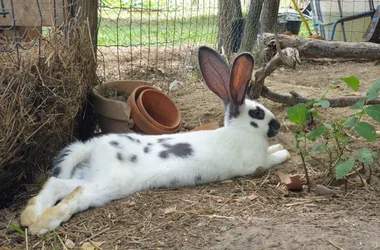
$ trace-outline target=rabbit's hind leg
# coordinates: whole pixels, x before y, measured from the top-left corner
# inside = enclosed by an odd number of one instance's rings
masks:
[[[22,226],[28,226],[34,223],[38,218],[45,210],[50,208],[54,206],[56,202],[62,199],[69,194],[78,186],[82,185],[83,183],[82,181],[74,179],[59,179],[54,177],[50,177],[44,185],[42,189],[37,196],[34,197],[29,200],[26,207],[21,214],[20,219]]]
[[[39,217],[37,221],[29,226],[29,232],[33,235],[44,234],[55,229],[63,222],[67,221],[75,214],[91,207],[96,207],[101,206],[113,200],[125,197],[133,193],[134,191],[134,179],[132,175],[125,176],[119,173],[105,179],[89,182],[77,187],[56,205],[44,211],[44,213]]]

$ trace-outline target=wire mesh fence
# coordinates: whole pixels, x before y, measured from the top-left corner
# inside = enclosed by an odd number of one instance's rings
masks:
[[[185,75],[188,70],[194,67],[193,62],[197,46],[202,45],[207,45],[214,48],[218,46],[218,29],[219,25],[218,6],[219,0],[170,0],[142,1],[132,0],[128,1],[112,0],[101,0],[99,11],[98,45],[100,66],[100,73],[108,79],[119,79],[128,77],[155,78],[159,73],[180,78]],[[245,12],[250,1],[243,1],[242,5]]]
[[[0,11],[0,52],[5,53],[16,53],[18,56],[18,64],[22,64],[22,53],[37,53],[37,56],[41,58],[43,54],[44,46],[41,44],[45,37],[54,31],[58,36],[57,30],[61,30],[60,35],[66,36],[71,22],[71,27],[75,26],[74,22],[77,18],[75,10],[77,6],[77,1],[55,0],[41,0],[35,1],[13,0],[1,0]]]

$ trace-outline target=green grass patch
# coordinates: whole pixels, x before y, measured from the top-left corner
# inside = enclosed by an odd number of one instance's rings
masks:
[[[174,45],[186,44],[188,43],[213,44],[217,38],[217,33],[218,17],[215,15],[205,15],[201,16],[184,18],[180,17],[176,17],[168,19],[164,19],[153,16],[149,18],[136,18],[114,19],[101,17],[98,34],[98,46],[150,46],[154,45],[163,46],[167,44]]]

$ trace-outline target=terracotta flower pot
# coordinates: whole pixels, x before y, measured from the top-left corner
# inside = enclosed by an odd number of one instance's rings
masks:
[[[94,97],[94,107],[99,119],[99,125],[101,129],[102,133],[124,133],[131,132],[130,123],[131,119],[131,107],[125,102],[104,97],[101,93],[101,88],[110,88],[118,90],[123,92],[130,96],[137,87],[143,86],[149,87],[153,84],[151,82],[135,80],[122,80],[118,81],[106,82],[96,86],[92,89],[92,93]]]
[[[171,132],[177,132],[179,128],[181,123],[181,119],[180,114],[176,106],[170,99],[170,98],[160,91],[155,89],[147,89],[142,91],[137,100],[137,106],[142,115],[152,124],[152,127],[157,127],[163,130]]]
[[[154,135],[163,134],[169,134],[177,132],[180,128],[175,125],[171,127],[170,124],[174,124],[176,119],[170,119],[170,122],[166,121],[166,118],[161,118],[161,116],[168,117],[164,115],[166,115],[167,111],[165,105],[172,106],[173,104],[177,113],[173,116],[179,116],[178,110],[169,98],[165,94],[158,90],[150,86],[140,86],[133,91],[129,97],[127,101],[128,104],[131,108],[131,117],[133,120],[135,125],[134,130],[142,132],[146,134]],[[149,108],[146,108],[144,102],[145,98],[142,99],[140,104],[138,107],[138,102],[139,96],[146,90],[152,90],[156,93],[160,93],[153,96],[153,100],[147,102],[154,102],[156,105],[161,107],[161,110],[157,112],[158,110],[152,111],[152,105],[148,104]],[[164,105],[159,105],[157,104],[163,100]],[[153,117],[148,114],[154,112]],[[145,108],[138,108],[142,106]],[[158,123],[161,126],[157,126]],[[148,96],[149,99],[149,93]],[[154,120],[154,122],[151,121]]]
[[[199,127],[195,128],[192,130],[191,131],[209,130],[214,130],[219,128],[219,126],[217,122],[216,121],[206,124],[203,125]]]

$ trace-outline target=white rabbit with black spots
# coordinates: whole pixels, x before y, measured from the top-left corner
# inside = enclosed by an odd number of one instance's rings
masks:
[[[42,234],[54,230],[62,223],[70,219],[74,214],[92,207],[101,206],[113,200],[126,197],[140,190],[164,187],[174,188],[221,181],[233,177],[253,174],[259,166],[267,169],[288,159],[290,154],[279,144],[269,146],[268,138],[275,136],[280,128],[280,124],[269,110],[259,103],[245,98],[247,86],[251,78],[254,62],[252,55],[248,53],[241,53],[235,59],[231,69],[217,52],[203,45],[198,51],[199,64],[205,82],[212,91],[221,98],[225,106],[225,114],[224,127],[211,131],[198,131],[166,135],[116,134],[103,135],[84,142],[75,142],[64,148],[54,161],[53,176],[49,178],[38,195],[30,199],[21,216],[21,225],[27,226],[31,235]]]

